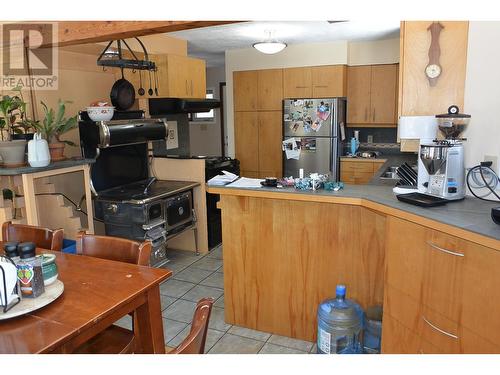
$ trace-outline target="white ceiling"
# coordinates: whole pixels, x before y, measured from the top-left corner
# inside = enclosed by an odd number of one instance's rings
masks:
[[[188,52],[190,56],[201,58],[207,61],[207,67],[224,66],[224,52],[229,49],[251,48],[252,44],[267,38],[266,30],[273,31],[273,38],[289,44],[295,44],[321,42],[328,42],[342,40],[354,41],[359,40],[377,40],[398,37],[400,24],[399,20],[391,21],[386,20],[377,22],[365,21],[350,21],[331,23],[324,21],[284,21],[276,22],[272,21],[244,22],[218,26],[174,32],[168,34],[188,41]]]

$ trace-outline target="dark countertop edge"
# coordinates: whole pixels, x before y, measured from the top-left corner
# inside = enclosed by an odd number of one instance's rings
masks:
[[[208,190],[212,189],[244,190],[265,193],[284,193],[311,196],[311,197],[318,196],[332,197],[346,200],[353,199],[365,200],[377,204],[381,205],[429,220],[434,221],[491,239],[499,241],[495,249],[500,251],[500,227],[493,223],[490,216],[490,212],[472,212],[464,208],[460,209],[460,205],[474,201],[488,207],[485,209],[490,209],[496,206],[500,206],[500,202],[497,204],[490,202],[483,202],[475,198],[467,197],[464,201],[458,202],[452,202],[445,206],[430,208],[424,208],[400,202],[397,199],[392,192],[392,187],[381,185],[347,185],[345,186],[358,188],[363,192],[350,192],[345,195],[345,190],[334,192],[319,190],[315,192],[307,191],[302,191],[291,188],[276,189],[270,188],[246,188],[222,186],[207,186]],[[479,217],[484,220],[478,223],[471,220],[466,223],[459,223],[453,222],[448,218],[459,212],[468,215]],[[370,192],[370,189],[379,190],[384,188],[383,196],[377,197],[381,192]],[[488,222],[490,230],[484,228],[484,222]],[[491,248],[491,245],[483,245]]]
[[[11,168],[0,168],[0,176],[11,176],[16,175],[36,173],[46,171],[59,169],[82,165],[95,163],[95,159],[67,159],[62,161],[52,162],[46,167],[33,167],[27,166]]]

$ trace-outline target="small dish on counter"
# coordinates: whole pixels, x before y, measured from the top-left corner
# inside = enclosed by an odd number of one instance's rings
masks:
[[[114,107],[112,106],[90,106],[86,108],[87,113],[89,117],[92,121],[107,121],[111,120],[114,114]]]

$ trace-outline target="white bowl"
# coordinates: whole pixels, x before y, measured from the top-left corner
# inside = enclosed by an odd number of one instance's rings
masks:
[[[86,109],[89,116],[91,120],[96,121],[108,121],[112,119],[114,112],[114,107],[110,106],[94,106],[92,107],[87,107]]]

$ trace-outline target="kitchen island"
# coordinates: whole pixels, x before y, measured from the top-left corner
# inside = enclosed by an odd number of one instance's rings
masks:
[[[225,321],[229,323],[291,337],[314,341],[316,337],[316,313],[318,304],[324,299],[333,297],[336,283],[347,284],[347,296],[356,300],[365,308],[377,304],[384,304],[383,335],[383,353],[445,352],[450,353],[491,352],[500,353],[500,297],[498,268],[500,264],[500,228],[490,219],[490,209],[496,205],[470,198],[441,207],[421,208],[397,201],[389,186],[347,185],[339,192],[317,191],[300,191],[293,189],[209,187],[208,192],[221,195],[220,207],[222,211],[225,303]]]

